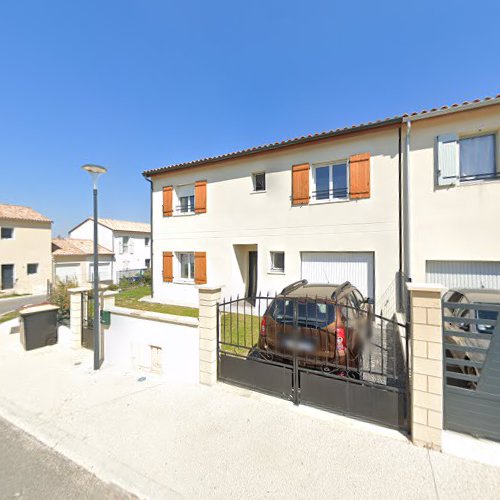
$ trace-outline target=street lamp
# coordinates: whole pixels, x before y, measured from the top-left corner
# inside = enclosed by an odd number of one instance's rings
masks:
[[[84,170],[90,173],[93,184],[93,213],[94,227],[93,250],[93,266],[94,310],[94,319],[93,324],[94,336],[93,340],[94,348],[94,370],[99,370],[101,363],[100,324],[99,309],[99,290],[98,245],[98,194],[97,183],[100,175],[106,173],[107,169],[103,166],[87,164],[80,167]]]

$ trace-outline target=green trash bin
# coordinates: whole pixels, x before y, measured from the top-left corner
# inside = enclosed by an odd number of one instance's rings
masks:
[[[58,307],[50,304],[44,304],[40,305],[27,307],[20,310],[20,340],[25,350],[31,350],[50,345],[56,344],[58,340],[57,325],[57,315]]]

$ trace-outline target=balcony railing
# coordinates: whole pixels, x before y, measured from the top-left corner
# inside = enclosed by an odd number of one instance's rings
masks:
[[[330,200],[343,199],[347,199],[349,195],[348,187],[343,187],[341,188],[337,188],[321,190],[317,190],[312,192],[311,199],[319,201],[323,200],[327,201]]]

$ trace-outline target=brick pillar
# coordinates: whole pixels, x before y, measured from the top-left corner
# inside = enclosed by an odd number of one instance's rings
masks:
[[[81,287],[77,288],[72,288],[67,290],[70,295],[70,319],[71,341],[71,347],[75,349],[81,348],[81,343],[82,323],[83,317],[82,312],[82,294],[88,291],[89,289],[85,287]]]
[[[200,383],[208,385],[215,385],[217,378],[217,305],[221,297],[221,287],[199,286],[199,379]]]
[[[441,451],[441,437],[443,426],[443,384],[442,321],[441,298],[446,289],[442,285],[412,283],[407,285],[410,292],[411,308],[411,399],[412,403],[411,414],[411,432],[413,443],[419,446]]]

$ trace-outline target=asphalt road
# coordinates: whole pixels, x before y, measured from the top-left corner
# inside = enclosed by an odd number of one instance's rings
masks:
[[[37,304],[42,302],[46,300],[46,295],[44,294],[42,295],[36,295],[22,296],[17,298],[5,299],[0,299],[0,314],[14,310],[18,309],[22,306],[30,304]]]
[[[118,500],[125,499],[130,500],[137,497],[128,494],[116,487],[102,482],[94,475],[38,441],[33,437],[0,418],[0,499],[31,499],[36,500],[69,498],[73,500],[82,499],[105,499]]]

